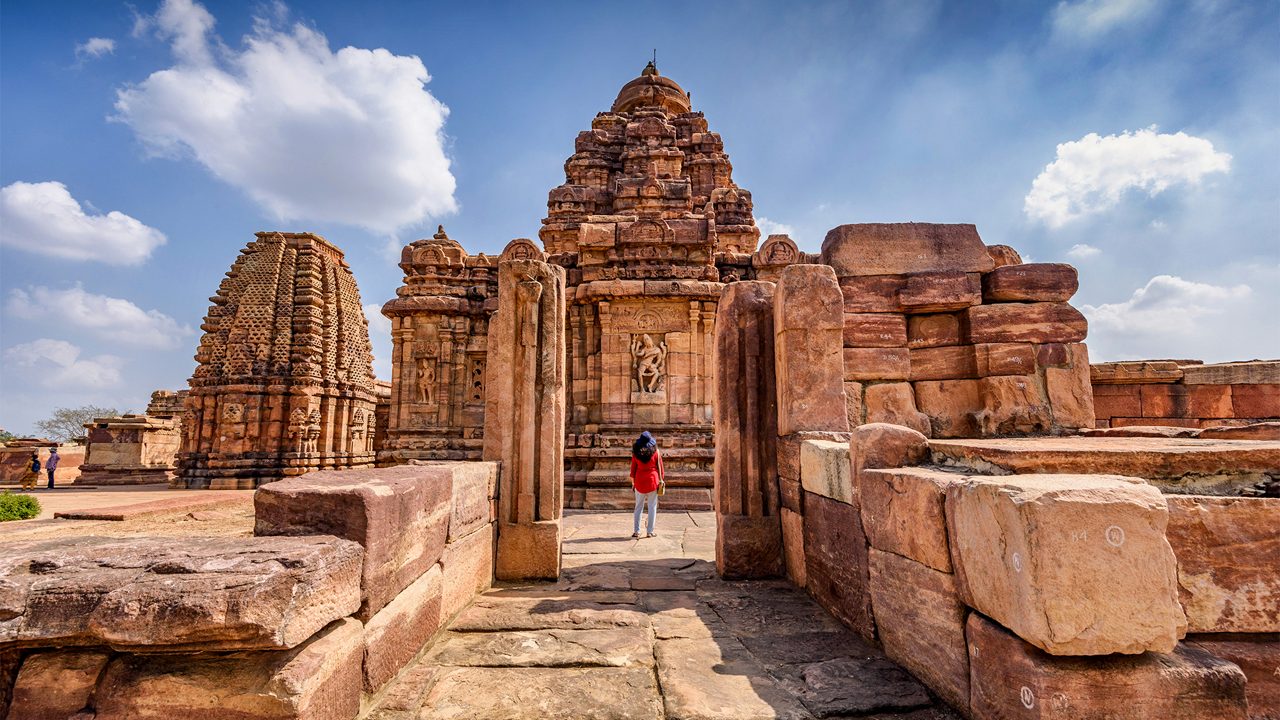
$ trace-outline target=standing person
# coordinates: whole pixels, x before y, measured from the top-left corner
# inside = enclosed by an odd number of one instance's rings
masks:
[[[55,472],[60,460],[56,447],[50,449],[50,455],[45,464],[48,480],[48,489],[54,489],[55,485]]]
[[[38,482],[41,468],[38,451],[32,453],[30,462],[28,472],[24,474],[22,481],[22,490],[34,490]]]
[[[630,463],[630,476],[635,494],[635,507],[633,519],[633,538],[640,538],[640,518],[646,504],[648,505],[647,530],[645,537],[656,537],[655,526],[659,488],[664,485],[665,475],[661,455],[658,449],[656,439],[646,430],[634,441],[632,456]]]

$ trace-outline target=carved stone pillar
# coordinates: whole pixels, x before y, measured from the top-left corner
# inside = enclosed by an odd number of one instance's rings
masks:
[[[714,364],[718,371],[715,410],[715,451],[714,477],[717,518],[716,563],[721,576],[727,578],[773,577],[780,574],[782,566],[782,543],[777,476],[777,419],[774,362],[774,283],[747,281],[728,285],[720,299],[716,320]]]
[[[565,414],[565,274],[563,268],[537,260],[504,260],[499,263],[499,309],[490,321],[487,390],[483,458],[501,463],[498,497],[499,527],[496,574],[502,580],[555,579],[560,571],[560,519],[563,506]]]

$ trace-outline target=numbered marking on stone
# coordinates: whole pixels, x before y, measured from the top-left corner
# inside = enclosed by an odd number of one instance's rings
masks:
[[[1023,686],[1020,689],[1020,698],[1022,703],[1025,708],[1030,709],[1034,708],[1035,700],[1034,695],[1030,688]]]
[[[1107,528],[1105,532],[1105,538],[1108,543],[1115,547],[1120,547],[1125,541],[1125,532],[1120,526],[1112,525]]]
[[[1022,559],[1019,553],[1015,552],[1012,556],[1012,566],[1015,571],[1020,573],[1022,570]]]

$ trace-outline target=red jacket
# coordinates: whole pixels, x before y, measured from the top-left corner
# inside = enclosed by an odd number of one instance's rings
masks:
[[[660,452],[655,452],[648,462],[642,462],[633,456],[630,463],[630,475],[635,491],[644,494],[655,492],[658,488],[659,482],[664,479],[664,470]]]

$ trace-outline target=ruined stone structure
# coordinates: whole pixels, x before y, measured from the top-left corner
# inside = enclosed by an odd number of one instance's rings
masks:
[[[1280,421],[1280,361],[1257,361],[1206,365],[1197,361],[1153,360],[1094,364],[1091,369],[1092,387],[1098,428],[1124,428],[1136,426],[1161,426],[1191,428],[1221,428]]]
[[[181,446],[182,417],[188,391],[157,390],[153,393],[145,414],[96,419],[86,425],[87,437],[84,463],[81,467],[80,483],[100,485],[163,483],[171,481],[175,476],[177,454]]]
[[[624,86],[608,112],[600,113],[576,141],[574,154],[565,162],[566,182],[550,192],[540,235],[546,254],[530,241],[514,241],[502,255],[514,259],[546,258],[566,269],[567,414],[565,506],[572,507],[630,507],[627,467],[631,439],[647,428],[659,436],[668,474],[667,507],[711,507],[715,371],[712,358],[716,306],[725,281],[776,278],[783,267],[806,260],[787,236],[771,236],[760,248],[750,192],[733,184],[731,164],[718,134],[710,132],[702,113],[692,111],[688,93],[651,66]],[[405,282],[382,312],[394,321],[393,395],[387,449],[379,458],[385,464],[416,458],[475,458],[482,444],[486,390],[486,331],[489,315],[498,309],[494,258],[470,254],[441,230],[432,238],[410,243],[402,253]]]
[[[262,232],[242,250],[213,299],[196,358],[199,364],[190,382],[177,483],[188,487],[245,488],[318,469],[361,467],[373,464],[376,396],[367,327],[356,283],[339,249],[320,236],[308,233]]]

